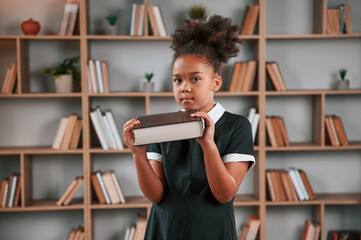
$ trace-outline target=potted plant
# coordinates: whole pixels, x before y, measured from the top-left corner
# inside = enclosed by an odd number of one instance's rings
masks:
[[[81,58],[78,56],[75,57],[72,57],[66,58],[62,61],[51,67],[46,68],[39,71],[40,74],[43,74],[53,76],[54,79],[55,89],[57,93],[68,93],[73,91],[73,86],[75,82],[75,85],[80,87],[80,75],[77,64]]]
[[[205,12],[206,14],[206,8],[201,4],[194,4],[190,7],[189,11],[189,15],[190,19],[196,20],[201,19],[207,18],[206,17]]]
[[[143,83],[143,91],[146,92],[153,92],[154,90],[154,82],[151,81],[154,75],[154,73],[152,72],[148,72],[150,73],[146,73],[144,77],[145,77],[146,81],[144,82]]]
[[[116,31],[117,29],[115,23],[116,25],[117,16],[112,14],[111,14],[106,17],[106,18],[108,21],[107,32],[108,35],[116,35]]]
[[[349,80],[347,79],[345,79],[345,77],[347,73],[347,69],[343,68],[342,67],[339,71],[339,75],[340,79],[338,81],[337,89],[342,90],[349,89]]]

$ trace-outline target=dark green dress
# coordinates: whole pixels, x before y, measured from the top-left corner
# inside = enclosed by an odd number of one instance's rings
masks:
[[[199,239],[216,240],[232,240],[236,239],[236,233],[233,204],[233,200],[225,204],[219,203],[213,195],[208,184],[203,157],[202,149],[195,139],[188,140],[176,141],[149,145],[147,150],[148,158],[162,161],[167,185],[166,194],[159,204],[153,204],[147,226],[145,239],[168,240],[180,239],[182,240]],[[249,167],[253,167],[254,162],[253,151],[253,144],[251,126],[247,118],[226,112],[218,103],[215,108],[217,114],[210,115],[215,123],[215,134],[214,138],[220,154],[224,162],[231,161],[249,161]]]

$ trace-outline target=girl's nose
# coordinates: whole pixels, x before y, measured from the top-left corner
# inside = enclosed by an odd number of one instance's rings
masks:
[[[186,81],[184,81],[182,85],[182,92],[190,92],[191,90],[191,84]]]

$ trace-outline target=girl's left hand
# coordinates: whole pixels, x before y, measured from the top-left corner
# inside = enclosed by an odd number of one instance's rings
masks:
[[[210,117],[206,112],[197,112],[193,114],[191,114],[191,117],[200,117],[204,119],[205,123],[205,129],[202,137],[198,138],[196,138],[196,140],[201,146],[207,144],[213,143],[214,141],[214,137],[215,125],[211,118]]]

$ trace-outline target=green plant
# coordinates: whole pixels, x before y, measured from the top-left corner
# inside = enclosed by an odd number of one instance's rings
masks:
[[[347,73],[347,69],[343,68],[342,67],[339,71],[340,76],[342,80],[344,80]]]
[[[201,19],[205,18],[206,8],[201,4],[197,5],[199,4],[194,4],[190,7],[189,12],[189,17],[192,19]]]
[[[77,57],[70,57],[66,58],[62,61],[50,67],[40,70],[39,73],[45,75],[50,75],[56,77],[63,74],[72,74],[75,83],[80,86],[80,77],[79,66],[76,64],[80,61],[80,56],[75,56]]]
[[[148,73],[147,74],[146,72],[145,77],[148,82],[150,82],[154,75],[154,73],[152,72]]]
[[[115,25],[117,18],[117,16],[112,14],[106,17],[106,18],[108,21],[110,25]]]

